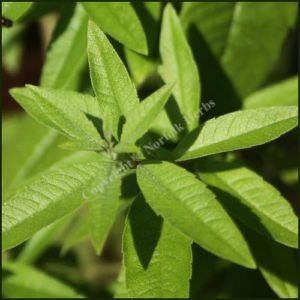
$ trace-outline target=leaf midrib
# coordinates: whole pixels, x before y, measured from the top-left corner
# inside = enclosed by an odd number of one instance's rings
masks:
[[[160,183],[161,185],[154,185],[156,188],[161,190],[162,191],[167,190],[167,194],[173,195],[176,200],[178,201],[176,194],[173,194],[172,190],[165,186],[158,178],[149,171],[148,170],[141,167],[140,166],[141,170],[147,171],[145,172],[147,173],[148,172],[149,177],[152,177],[153,181],[156,181],[156,183]],[[217,239],[221,239],[229,248],[233,250],[233,253],[239,254],[236,256],[240,257],[244,262],[244,257],[240,256],[239,252],[237,252],[235,248],[229,244],[228,243],[227,241],[223,239],[223,237],[219,235],[206,226],[205,222],[204,222],[195,215],[193,211],[192,214],[197,219],[198,219],[203,226],[204,224],[204,228],[207,228],[209,232],[211,232]],[[191,211],[188,206],[179,199],[180,201],[178,202],[182,204],[187,208],[190,213]],[[184,232],[179,229],[187,238],[191,238]],[[175,225],[171,225],[174,226],[177,230],[177,226]],[[163,189],[160,189],[160,186],[163,186]],[[215,197],[214,196],[214,200],[217,201]],[[170,220],[169,223],[171,224]]]
[[[242,198],[250,207],[260,213],[270,221],[272,222],[270,223],[274,223],[280,227],[284,230],[294,235],[295,235],[295,232],[294,232],[289,228],[284,227],[283,225],[276,220],[271,219],[269,215],[264,211],[259,210],[257,205],[254,203],[249,202],[242,193],[235,190],[225,181],[220,176],[218,173],[215,173],[215,176],[238,198]],[[281,198],[281,194],[277,195]]]
[[[293,116],[268,125],[258,128],[233,136],[228,139],[219,141],[218,142],[209,144],[202,147],[199,144],[199,148],[188,151],[179,158],[176,160],[179,161],[183,158],[188,159],[188,158],[192,159],[191,157],[192,155],[192,158],[194,153],[200,150],[203,151],[203,149],[215,146],[219,144],[227,142],[231,140],[231,139],[235,139],[240,138],[245,135],[252,134],[258,131],[264,130],[279,124],[284,123],[288,121],[293,119],[297,119],[297,116]],[[212,151],[211,153],[198,156],[197,154],[195,158],[211,155],[218,153],[219,153],[217,149],[216,151]],[[244,149],[239,147],[231,151],[237,150],[240,149]],[[253,146],[262,144],[260,143],[256,144],[253,145]],[[275,137],[271,139],[273,140],[277,137]],[[280,136],[285,133],[283,133],[278,136]]]

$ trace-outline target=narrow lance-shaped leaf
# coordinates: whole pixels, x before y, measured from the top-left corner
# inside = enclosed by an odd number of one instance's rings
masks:
[[[195,178],[195,176],[182,168],[167,162],[154,161],[156,162],[145,164],[140,164],[137,170],[138,183],[147,201],[157,214],[161,215],[165,219],[173,226],[189,237],[205,249],[216,255],[229,260],[246,267],[253,268],[255,265],[246,242],[233,221],[216,199],[214,194],[200,181]]]
[[[165,85],[155,92],[149,96],[135,107],[128,115],[128,117],[122,131],[121,139],[121,143],[133,144],[148,131],[151,125],[157,116],[161,111],[168,100],[172,90],[173,86],[171,85]]]
[[[54,130],[48,129],[38,123],[27,115],[17,114],[17,115],[4,118],[2,122],[2,132],[3,136],[2,149],[2,159],[3,163],[2,168],[2,182],[3,194],[23,180],[45,169],[58,159],[68,154],[66,151],[59,149],[58,145],[65,139],[57,134]],[[5,197],[3,199],[5,202]]]
[[[249,244],[259,270],[273,291],[281,298],[297,298],[298,294],[298,275],[297,277],[298,262],[296,259],[296,255],[295,250],[284,246],[262,236],[257,234],[253,231],[248,229],[249,228],[242,227],[243,232]]]
[[[124,258],[125,278],[128,295],[133,298],[188,298],[189,294],[189,281],[191,277],[191,264],[192,260],[191,251],[191,241],[185,236],[168,224],[168,222],[155,214],[145,201],[141,193],[135,200],[131,208],[126,224],[123,239],[123,250]]]
[[[94,182],[91,186],[90,190],[86,192],[88,206],[89,222],[90,233],[93,245],[97,253],[100,254],[117,215],[121,203],[120,199],[121,193],[121,176],[117,172],[117,166],[112,163],[104,165],[96,177]]]
[[[139,1],[141,2],[134,1],[132,4],[143,26],[147,40],[148,46],[148,56],[143,55],[132,50],[124,46],[124,53],[129,70],[135,84],[139,87],[149,79],[156,74],[158,62],[157,59],[157,45],[160,28],[161,2],[147,2]]]
[[[101,30],[110,35],[121,43],[129,48],[138,52],[145,55],[148,53],[146,37],[142,26],[139,19],[136,14],[134,10],[129,2],[119,2],[115,3],[111,2],[83,2],[81,3],[87,12],[90,18],[98,25]]]
[[[254,172],[243,166],[234,164],[224,163],[216,161],[206,161],[199,164],[200,174],[200,178],[206,183],[219,189],[224,192],[230,194],[219,198],[223,205],[238,219],[245,224],[259,233],[286,245],[295,248],[298,246],[298,220],[289,202],[281,196],[279,192],[272,186],[266,182],[258,175]]]
[[[105,35],[94,23],[90,22],[88,30],[88,58],[91,78],[94,91],[105,116],[104,119],[104,130],[107,135],[113,134],[115,138],[119,138],[119,129],[122,122],[122,116],[126,118],[130,112],[135,106],[139,102],[136,90],[123,63]]]
[[[233,84],[240,97],[243,98],[253,91],[262,84],[271,71],[280,55],[283,44],[289,31],[295,24],[297,16],[297,4],[290,2],[281,3],[267,2],[256,3],[246,2],[228,2],[224,3],[202,2],[185,2],[181,12],[181,18],[186,29],[191,23],[195,25],[210,48],[213,53],[218,59],[225,72]]]
[[[290,105],[292,106],[296,106],[298,102],[298,76],[297,76],[272,85],[265,88],[257,91],[251,94],[245,99],[244,104],[244,108],[248,109],[251,108],[265,107],[278,106],[286,106]]]
[[[230,113],[217,118],[211,119],[184,137],[173,153],[174,157],[178,160],[187,160],[219,153],[252,147],[266,143],[275,139],[297,126],[298,120],[297,106],[287,107],[279,107],[252,109]]]
[[[74,164],[63,168],[46,171],[30,180],[25,184],[21,185],[21,187],[2,204],[2,242],[3,250],[11,248],[30,238],[36,232],[66,215],[70,213],[83,204],[83,191],[88,188],[90,182],[99,171],[104,163],[93,158],[93,160],[83,163]]]
[[[92,145],[99,148],[103,146],[104,142],[101,138],[99,133],[95,127],[94,120],[101,118],[101,111],[96,99],[88,95],[83,95],[75,92],[52,89],[53,88],[42,88],[30,85],[26,85],[26,88],[13,88],[10,92],[11,94],[17,101],[34,119],[47,126],[55,129],[71,139],[79,141],[83,141],[88,145]]]
[[[180,111],[183,116],[189,131],[198,126],[198,117],[194,117],[195,113],[199,110],[200,98],[200,81],[196,63],[195,62],[191,51],[177,15],[171,4],[168,4],[164,10],[161,34],[160,39],[160,52],[162,60],[162,66],[160,70],[163,80],[167,83],[171,83],[176,82],[173,92],[177,104]]]
[[[83,298],[83,296],[76,292],[73,288],[58,280],[44,273],[29,266],[22,264],[18,263],[6,262],[3,267],[4,271],[13,272],[6,277],[8,278],[3,278],[2,286],[4,295],[9,298],[78,298]]]
[[[62,10],[60,19],[57,24],[48,50],[46,56],[45,62],[43,66],[41,78],[41,86],[50,87],[69,90],[74,89],[77,87],[79,80],[79,76],[81,73],[83,68],[87,62],[86,54],[87,40],[87,29],[88,19],[86,14],[82,7],[78,5],[74,9],[67,4],[66,7]]]
[[[2,7],[2,15],[7,18],[13,20],[11,21],[15,21],[19,18],[31,7],[32,3],[33,2],[6,2],[6,1],[1,3]]]

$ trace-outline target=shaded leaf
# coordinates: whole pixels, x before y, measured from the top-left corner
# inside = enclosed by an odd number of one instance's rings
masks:
[[[81,3],[87,12],[89,16],[99,27],[103,31],[111,36],[115,39],[129,48],[138,52],[142,54],[146,54],[148,53],[146,37],[142,26],[134,10],[129,2],[120,2],[116,3],[110,2],[81,2]]]
[[[294,250],[274,242],[261,236],[250,230],[243,228],[243,231],[251,248],[251,251],[257,262],[258,268],[273,291],[281,298],[297,298],[298,294],[298,283],[297,273],[298,263],[296,259]]]
[[[257,91],[251,94],[245,99],[244,104],[244,108],[248,109],[251,108],[265,107],[278,106],[289,106],[287,105],[296,106],[298,103],[298,77],[293,77],[267,87],[263,89]]]
[[[208,184],[217,188],[226,193],[223,197],[219,196],[219,201],[238,219],[245,224],[259,233],[286,245],[295,248],[298,246],[298,220],[290,204],[275,188],[265,181],[257,174],[244,166],[237,164],[224,163],[217,161],[208,160],[199,164],[201,179]]]
[[[123,240],[123,248],[126,286],[128,294],[131,298],[186,298],[189,296],[189,280],[191,276],[191,263],[192,259],[191,252],[191,241],[172,227],[164,220],[156,215],[145,202],[141,193],[135,200],[131,208],[126,224]]]
[[[243,2],[229,3],[190,2],[192,3],[184,3],[181,16],[185,29],[192,23],[196,25],[199,31],[218,59],[227,75],[233,83],[240,97],[244,97],[257,88],[264,81],[271,71],[279,57],[283,43],[291,27],[295,24],[297,13],[297,4],[292,2],[288,3],[273,3],[269,2],[259,3]]]
[[[87,30],[88,18],[81,6],[77,5],[75,9],[73,9],[68,6],[62,11],[61,16],[57,24],[48,50],[46,56],[42,71],[41,80],[41,86],[50,87],[61,89],[75,89],[78,83],[81,72],[87,61],[86,57],[87,37]]]

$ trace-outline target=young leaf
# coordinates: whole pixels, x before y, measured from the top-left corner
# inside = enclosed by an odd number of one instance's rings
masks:
[[[46,57],[45,62],[43,66],[41,78],[41,86],[50,87],[69,90],[70,89],[76,88],[79,80],[79,76],[83,68],[86,63],[87,31],[88,18],[85,12],[81,6],[77,5],[74,10],[67,5],[65,9],[61,13],[61,17],[56,26]]]
[[[126,224],[123,239],[123,249],[126,284],[128,295],[132,298],[188,298],[189,294],[189,281],[191,277],[191,264],[192,260],[191,245],[191,241],[179,232],[160,217],[158,217],[146,203],[141,193],[135,200],[131,208]]]
[[[88,188],[89,184],[102,168],[102,165],[106,163],[93,159],[88,162],[75,164],[59,169],[50,170],[35,177],[22,186],[2,204],[2,243],[3,250],[11,248],[21,243],[29,238],[35,233],[44,227],[52,223],[70,213],[83,204],[83,197],[82,193]]]
[[[214,3],[206,2],[186,2],[183,5],[181,16],[185,29],[191,24],[195,24],[204,39],[216,57],[233,84],[240,97],[243,98],[249,94],[262,84],[271,71],[280,55],[284,42],[291,27],[295,25],[297,14],[297,4],[292,2],[288,3],[281,3],[263,2],[259,3],[243,2]]]
[[[244,104],[244,108],[248,109],[253,108],[263,107],[282,106],[296,106],[298,103],[298,76],[293,77],[268,87],[257,91],[253,93],[245,99]]]
[[[119,207],[120,207],[121,179],[121,175],[114,175],[117,168],[114,164],[105,164],[92,185],[87,199],[89,215],[88,219],[89,223],[91,239],[97,254],[100,254],[109,232],[116,218]]]
[[[172,155],[180,161],[192,159],[228,151],[232,151],[251,147],[266,143],[275,139],[297,126],[298,120],[297,106],[287,107],[277,107],[253,109],[235,112],[207,121],[203,126],[199,127],[185,137],[177,147]]]
[[[137,174],[138,183],[147,201],[157,214],[161,215],[165,219],[173,226],[189,237],[202,247],[218,256],[229,260],[246,267],[251,268],[256,267],[252,258],[246,242],[238,229],[232,220],[216,199],[213,193],[201,182],[195,178],[195,176],[182,168],[167,162],[157,161],[152,163],[138,165]]]
[[[34,118],[41,123],[45,125],[53,128],[70,138],[74,140],[81,140],[90,145],[98,146],[98,149],[104,145],[104,141],[101,138],[93,122],[95,118],[100,120],[101,116],[101,110],[95,98],[88,95],[83,95],[75,92],[58,90],[50,88],[42,88],[30,85],[26,85],[26,88],[13,88],[10,92],[11,94],[22,107]]]
[[[131,111],[139,102],[136,90],[123,63],[117,54],[105,35],[94,23],[90,22],[88,29],[88,58],[92,83],[97,99],[104,112],[104,131],[108,134],[113,134],[115,138],[119,138],[119,128],[121,124],[121,118],[122,116],[126,118]]]
[[[81,3],[87,12],[89,16],[101,29],[101,30],[110,35],[118,41],[126,46],[131,49],[145,55],[148,53],[146,37],[142,26],[134,10],[129,2],[120,3],[106,2],[81,2]]]
[[[8,276],[8,277],[3,279],[2,286],[4,295],[9,298],[68,298],[83,298],[83,296],[77,293],[74,289],[62,282],[48,275],[29,266],[18,263],[6,262],[3,267],[3,269],[14,274]]]
[[[266,182],[257,174],[245,167],[233,164],[224,163],[217,161],[206,161],[199,164],[201,179],[208,184],[230,195],[219,196],[219,201],[238,219],[245,224],[259,233],[275,240],[288,246],[297,248],[298,244],[298,220],[290,204],[280,194],[275,188]]]
[[[133,144],[148,131],[151,125],[157,116],[161,111],[168,100],[172,90],[173,86],[171,85],[165,85],[155,92],[153,93],[140,103],[129,113],[125,124],[122,131],[121,139],[121,143],[128,144]]]
[[[174,96],[179,109],[185,120],[189,132],[198,126],[198,118],[191,117],[199,110],[200,98],[200,81],[196,63],[195,62],[190,48],[187,41],[176,13],[171,4],[168,4],[164,10],[160,41],[160,52],[162,60],[162,67],[160,71],[163,80],[167,83],[171,83],[176,82],[173,91]]]
[[[1,3],[2,7],[2,15],[6,18],[13,20],[11,21],[15,21],[18,19],[31,7],[32,3],[33,2],[6,2],[6,1]]]

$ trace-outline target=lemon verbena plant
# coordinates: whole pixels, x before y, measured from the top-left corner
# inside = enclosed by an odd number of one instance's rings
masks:
[[[236,266],[241,270],[252,269],[260,272],[272,291],[280,297],[297,297],[295,250],[298,245],[298,228],[297,217],[290,203],[275,186],[270,184],[260,165],[248,158],[252,152],[256,160],[266,156],[265,147],[282,149],[286,135],[295,142],[294,129],[298,124],[297,75],[275,81],[271,75],[285,58],[281,51],[288,35],[294,29],[297,12],[297,3],[245,2],[220,3],[206,2],[165,3],[155,2],[83,2],[55,4],[59,15],[46,54],[39,85],[28,84],[10,89],[10,94],[29,116],[16,117],[12,123],[22,135],[11,134],[10,139],[19,152],[4,140],[4,171],[2,213],[2,248],[4,252],[3,269],[9,273],[3,279],[4,295],[10,297],[84,297],[86,291],[70,279],[67,284],[38,267],[37,260],[62,234],[59,244],[63,253],[76,248],[79,242],[89,239],[96,255],[101,255],[116,223],[122,232],[122,263],[118,269],[119,281],[109,287],[111,295],[134,298],[188,298],[203,295],[202,284],[218,272]],[[5,42],[16,33],[20,34],[28,22],[39,18],[48,11],[43,3],[2,2],[2,16],[13,22],[12,28],[3,28],[4,41],[4,55],[11,45]],[[15,153],[15,162],[5,165],[5,161]],[[8,121],[4,118],[4,129],[8,127]]]

